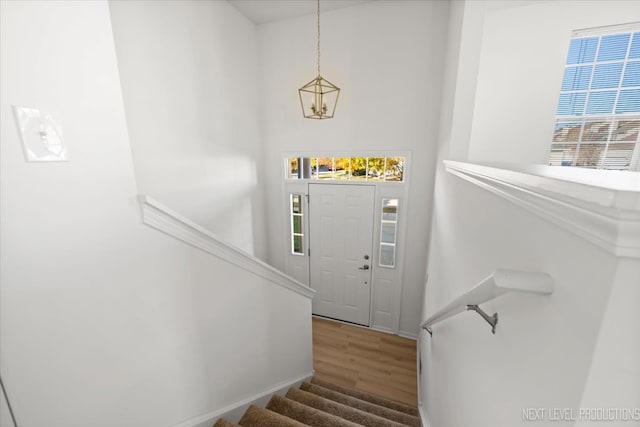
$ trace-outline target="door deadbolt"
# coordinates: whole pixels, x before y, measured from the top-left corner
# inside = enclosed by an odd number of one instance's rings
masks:
[[[367,260],[369,259],[369,255],[364,255],[364,259]]]

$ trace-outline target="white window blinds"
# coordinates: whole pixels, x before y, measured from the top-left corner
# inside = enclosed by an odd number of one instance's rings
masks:
[[[640,24],[631,24],[623,27],[596,30],[591,34],[587,31],[576,32],[569,47],[557,110],[554,134],[549,157],[549,165],[573,166],[610,169],[638,169],[640,122]]]

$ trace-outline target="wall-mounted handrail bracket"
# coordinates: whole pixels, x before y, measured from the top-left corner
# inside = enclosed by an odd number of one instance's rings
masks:
[[[433,325],[460,313],[469,310],[477,311],[492,327],[492,331],[494,334],[498,319],[497,313],[490,316],[480,309],[479,305],[499,297],[508,292],[544,295],[550,295],[553,291],[553,281],[550,275],[545,273],[500,269],[496,269],[493,273],[440,309],[436,311],[419,325],[431,334]]]
[[[478,313],[484,320],[492,326],[492,333],[495,334],[496,326],[498,322],[498,313],[494,313],[491,317],[478,306],[479,305],[469,304],[471,305],[467,305],[467,310],[470,311],[474,311]]]

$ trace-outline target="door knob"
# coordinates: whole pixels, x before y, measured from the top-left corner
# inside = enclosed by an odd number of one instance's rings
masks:
[[[367,270],[371,267],[367,264],[366,264],[363,266],[358,268],[361,270]]]

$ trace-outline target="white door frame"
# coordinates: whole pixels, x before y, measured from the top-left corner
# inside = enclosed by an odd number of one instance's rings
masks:
[[[372,269],[370,315],[370,328],[396,334],[400,334],[400,314],[407,230],[408,211],[410,207],[409,195],[409,174],[411,163],[411,153],[406,151],[386,152],[324,153],[289,152],[282,153],[282,199],[283,213],[280,217],[285,224],[285,272],[305,284],[309,286],[309,261],[308,252],[309,220],[302,221],[305,238],[304,255],[295,255],[291,253],[290,236],[290,194],[302,194],[308,200],[309,184],[314,183],[337,185],[375,185],[373,248],[371,263]],[[340,181],[305,179],[289,179],[285,168],[286,160],[293,157],[405,157],[404,182],[354,181]],[[383,198],[395,198],[399,199],[396,260],[395,268],[379,267],[379,260],[381,209]],[[304,207],[304,215],[308,214],[308,201]]]

